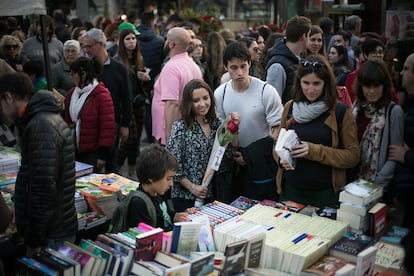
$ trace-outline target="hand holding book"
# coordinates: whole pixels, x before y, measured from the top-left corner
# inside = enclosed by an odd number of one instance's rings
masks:
[[[280,164],[286,169],[294,169],[295,167],[294,157],[299,157],[302,153],[304,149],[304,145],[300,146],[300,141],[295,131],[290,129],[288,130],[281,128],[279,134],[275,147],[276,152],[280,158]]]

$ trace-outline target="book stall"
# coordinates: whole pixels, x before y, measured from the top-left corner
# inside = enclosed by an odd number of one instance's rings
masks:
[[[139,183],[116,174],[93,174],[91,165],[76,163],[77,178],[76,183],[75,206],[78,213],[79,233],[105,226],[92,236],[80,235],[76,244],[67,243],[55,250],[48,248],[33,258],[22,257],[16,261],[19,275],[37,274],[42,275],[313,275],[375,275],[401,275],[404,251],[400,244],[401,239],[408,233],[408,229],[396,226],[386,227],[386,205],[379,202],[382,196],[382,188],[365,181],[356,181],[347,185],[341,192],[339,209],[328,207],[320,209],[314,206],[307,206],[291,201],[276,202],[269,200],[258,201],[241,196],[229,204],[216,201],[200,206],[184,214],[185,222],[174,223],[173,230],[169,232],[141,223],[125,231],[117,233],[105,233],[114,210],[128,193],[137,189]],[[0,149],[0,174],[18,175],[19,155],[8,150],[3,154]],[[0,187],[6,199],[13,193],[13,184],[1,177]],[[8,166],[3,159],[14,159]]]

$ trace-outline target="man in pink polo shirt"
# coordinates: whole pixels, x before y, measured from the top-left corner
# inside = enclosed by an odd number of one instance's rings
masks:
[[[191,39],[189,34],[184,28],[178,27],[174,27],[168,31],[164,48],[167,48],[168,52],[170,58],[161,71],[159,76],[154,85],[154,93],[152,105],[152,118],[153,136],[163,145],[165,145],[170,133],[173,122],[181,118],[179,106],[182,98],[183,87],[192,79],[202,79],[202,74],[200,69],[187,52],[188,45]]]

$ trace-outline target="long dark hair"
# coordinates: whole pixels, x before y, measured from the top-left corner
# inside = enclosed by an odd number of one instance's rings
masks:
[[[193,94],[194,90],[202,88],[207,90],[210,96],[211,104],[208,112],[205,117],[208,122],[211,122],[217,119],[215,107],[215,100],[213,92],[207,83],[203,80],[198,79],[194,79],[189,82],[184,88],[183,92],[183,96],[180,108],[182,117],[187,128],[191,128],[193,124],[196,115],[195,114],[192,108],[193,102]]]
[[[133,64],[129,64],[131,63],[128,56],[127,49],[126,49],[123,41],[126,36],[130,34],[134,34],[135,35],[133,30],[129,29],[125,29],[121,31],[119,39],[119,43],[117,55],[118,56],[120,61],[126,66],[127,70],[132,71],[133,71],[133,69],[132,65],[135,65],[135,71],[141,71],[145,69],[140,49],[138,45],[138,40],[137,38],[137,43],[135,48],[132,53]]]
[[[388,106],[392,100],[392,83],[391,79],[390,74],[384,61],[379,59],[369,60],[364,63],[358,71],[357,80],[355,83],[354,91],[356,91],[356,99],[357,97],[356,105],[360,113],[363,109],[362,106],[366,104],[366,99],[363,93],[363,86],[376,86],[383,85],[383,93],[379,100],[374,104],[376,110]]]
[[[331,109],[334,107],[338,99],[338,93],[336,89],[336,83],[333,71],[327,60],[324,56],[320,55],[311,55],[301,61],[301,62],[297,69],[296,78],[291,91],[293,102],[306,102],[308,101],[306,97],[303,92],[301,85],[301,80],[303,76],[313,73],[317,75],[321,79],[325,82],[322,94],[320,96],[322,101]]]

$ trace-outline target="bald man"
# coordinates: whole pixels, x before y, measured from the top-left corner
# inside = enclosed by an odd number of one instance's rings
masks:
[[[152,119],[153,135],[160,144],[165,145],[170,134],[172,125],[174,121],[181,119],[179,107],[182,97],[183,88],[191,79],[202,79],[202,74],[200,69],[193,60],[187,53],[187,49],[189,45],[191,38],[189,34],[184,28],[178,27],[174,27],[168,31],[164,47],[170,58],[161,71],[159,76],[154,85],[154,95],[152,105]]]

